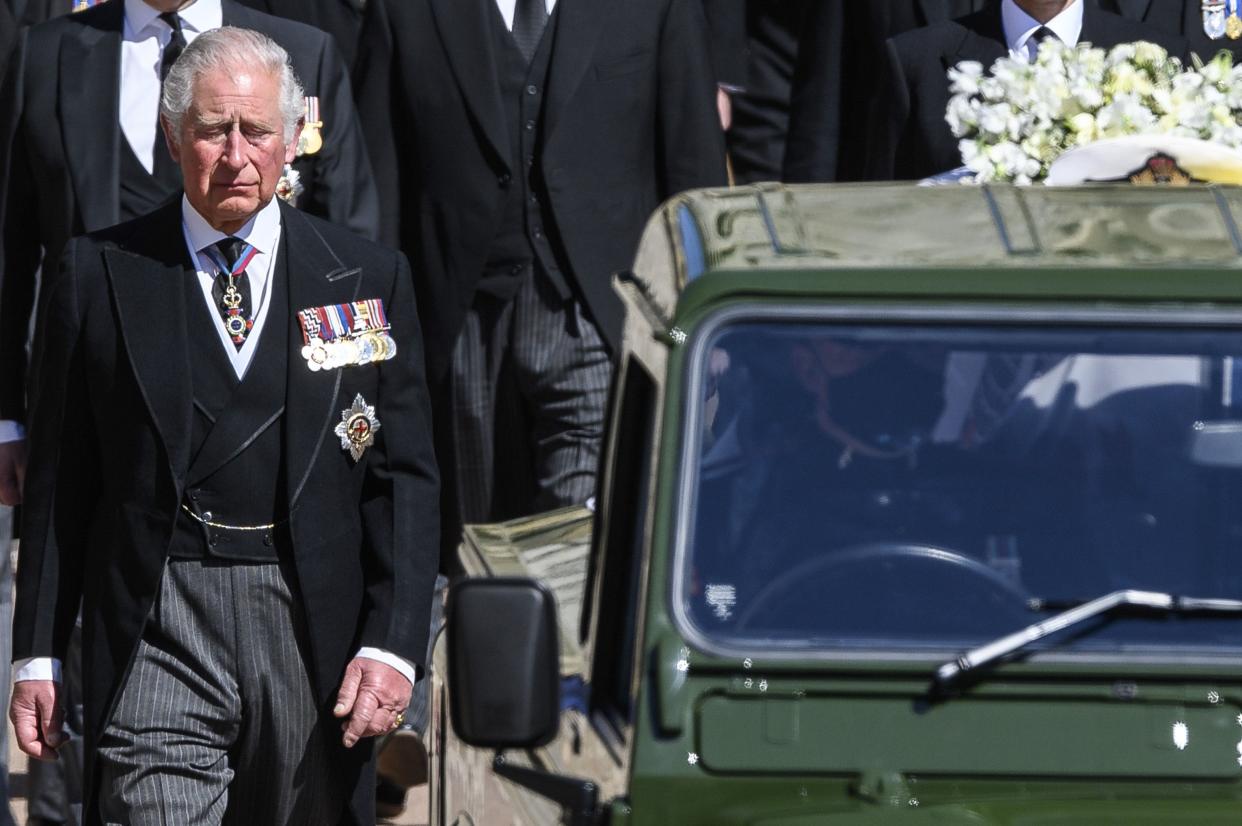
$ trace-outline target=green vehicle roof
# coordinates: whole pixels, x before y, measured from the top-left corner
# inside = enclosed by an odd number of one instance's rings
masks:
[[[634,269],[659,309],[683,311],[721,293],[752,292],[828,296],[936,298],[1085,298],[1176,301],[1242,301],[1242,249],[1242,188],[1213,186],[1157,187],[1105,184],[1076,187],[948,186],[924,187],[908,184],[769,185],[689,192],[668,202],[649,224]]]

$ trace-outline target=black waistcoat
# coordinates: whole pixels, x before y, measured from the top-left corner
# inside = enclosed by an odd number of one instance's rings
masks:
[[[184,506],[193,510],[203,521],[235,526],[277,525],[276,529],[241,531],[208,526],[181,511],[177,524],[170,554],[179,558],[213,557],[234,560],[267,561],[278,559],[288,548],[286,481],[284,471],[284,434],[289,334],[287,249],[283,237],[272,276],[270,304],[255,354],[243,379],[239,381],[227,356],[195,274],[188,272],[187,316],[192,346],[191,372],[194,401],[190,467],[187,474]]]
[[[180,189],[180,181],[161,181],[144,168],[122,132],[119,140],[120,148],[119,203],[121,221],[124,222],[148,213],[161,204]],[[167,151],[161,146],[156,146],[157,151]]]
[[[528,66],[494,3],[490,3],[491,41],[510,142],[510,174],[506,183],[506,200],[500,223],[490,245],[483,278],[478,286],[481,291],[507,299],[516,291],[520,277],[532,268],[546,277],[564,300],[572,295],[564,266],[565,257],[561,249],[538,160],[542,145],[543,107],[558,14],[554,11],[547,23],[539,46]]]

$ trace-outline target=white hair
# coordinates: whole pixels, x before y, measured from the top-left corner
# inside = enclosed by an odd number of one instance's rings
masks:
[[[174,140],[179,141],[184,116],[191,106],[195,81],[210,71],[236,72],[240,69],[261,68],[279,79],[279,106],[282,116],[285,144],[292,140],[298,122],[304,117],[305,107],[304,91],[291,65],[288,53],[269,37],[251,30],[227,26],[202,33],[189,44],[170,69],[164,81],[160,104],[160,112],[171,123]]]

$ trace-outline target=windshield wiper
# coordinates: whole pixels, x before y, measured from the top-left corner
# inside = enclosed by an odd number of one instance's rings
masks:
[[[1092,600],[969,651],[937,668],[932,685],[932,695],[942,695],[949,692],[964,676],[1019,651],[1044,638],[1120,608],[1139,608],[1172,613],[1242,613],[1242,600],[1209,598],[1179,597],[1164,593],[1135,590],[1120,590]]]

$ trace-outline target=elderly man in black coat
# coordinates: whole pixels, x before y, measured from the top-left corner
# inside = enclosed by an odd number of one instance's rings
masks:
[[[398,726],[423,665],[437,556],[438,494],[422,346],[406,258],[294,209],[273,196],[303,132],[303,94],[284,50],[262,34],[228,27],[204,33],[188,46],[165,80],[160,112],[166,140],[185,182],[183,197],[133,221],[70,242],[43,304],[32,367],[30,450],[13,650],[21,663],[10,711],[20,748],[35,758],[48,758],[61,741],[61,688],[55,677],[81,604],[87,789],[84,822],[136,824],[370,823],[374,821],[374,779],[369,738]]]

